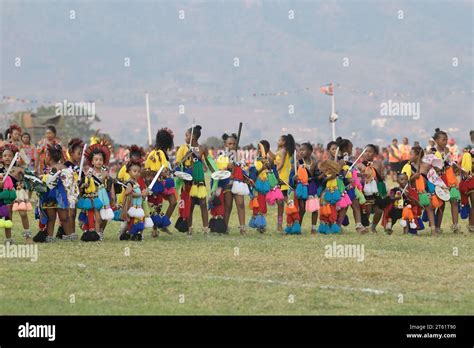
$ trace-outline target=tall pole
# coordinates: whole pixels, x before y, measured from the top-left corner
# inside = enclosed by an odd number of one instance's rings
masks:
[[[149,94],[147,93],[145,94],[146,104],[146,115],[147,119],[148,137],[148,145],[151,146],[152,144],[151,125],[150,117],[149,100]]]

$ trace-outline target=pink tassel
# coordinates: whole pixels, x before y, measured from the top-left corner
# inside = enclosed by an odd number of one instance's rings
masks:
[[[344,198],[346,202],[346,207],[350,206],[352,203],[352,201],[347,193],[345,193]]]
[[[353,169],[352,172],[352,179],[354,180],[353,185],[353,186],[358,188],[358,189],[362,191],[362,184],[359,177],[358,178],[358,174],[357,170]]]
[[[336,209],[339,210],[344,209],[345,207],[345,201],[343,197],[341,197],[341,198],[336,204]]]
[[[284,199],[284,197],[282,192],[280,188],[279,187],[275,187],[273,190],[275,191],[276,200],[279,201],[283,201]]]
[[[336,204],[336,207],[338,210],[346,208],[351,205],[352,201],[351,202],[350,198],[347,193],[344,193],[341,198]]]
[[[11,176],[7,176],[4,180],[3,189],[5,190],[9,190],[13,189],[13,183],[11,178],[9,177]]]
[[[273,205],[275,204],[277,200],[276,193],[274,190],[270,190],[266,195],[266,200],[269,205]]]
[[[320,206],[318,197],[315,197],[311,196],[306,200],[305,209],[306,211],[311,213],[319,210]]]

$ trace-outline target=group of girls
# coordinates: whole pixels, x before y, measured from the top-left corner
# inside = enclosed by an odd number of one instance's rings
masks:
[[[103,241],[105,228],[110,221],[120,221],[119,240],[143,240],[145,228],[150,228],[154,238],[161,232],[170,233],[173,212],[178,208],[178,217],[173,225],[178,231],[193,234],[196,230],[193,218],[194,207],[199,207],[202,223],[202,232],[228,233],[234,202],[238,220],[238,231],[244,235],[249,227],[265,234],[268,225],[267,206],[276,206],[276,231],[287,234],[302,234],[304,216],[309,215],[311,234],[338,234],[349,224],[348,211],[351,207],[356,231],[360,233],[376,232],[379,225],[390,235],[398,221],[404,233],[417,234],[428,222],[432,235],[440,234],[445,205],[450,205],[453,233],[460,232],[459,217],[469,220],[469,231],[474,232],[474,182],[472,176],[472,149],[466,146],[460,164],[451,158],[447,146],[447,133],[437,129],[433,137],[435,145],[427,153],[419,146],[412,147],[409,161],[398,174],[395,187],[387,190],[382,163],[377,159],[378,147],[369,143],[358,158],[354,158],[352,141],[340,137],[327,145],[329,159],[317,163],[311,143],[300,144],[298,150],[291,133],[279,137],[277,150],[273,153],[267,140],[259,140],[256,159],[248,166],[237,157],[239,137],[235,134],[223,134],[224,150],[215,158],[209,155],[205,146],[200,145],[202,126],[194,126],[186,130],[183,143],[177,151],[175,164],[170,162],[168,152],[174,148],[174,134],[168,127],[158,130],[154,147],[148,154],[138,145],[130,146],[128,159],[115,178],[111,177],[108,167],[111,155],[111,145],[106,139],[93,137],[89,146],[75,137],[65,147],[58,141],[54,127],[48,127],[46,135],[32,155],[20,150],[29,148],[29,137],[14,125],[8,129],[9,139],[1,148],[0,187],[0,228],[4,228],[7,242],[12,243],[12,214],[17,211],[20,215],[25,242],[53,242],[57,239],[76,240],[78,227],[82,230],[81,240],[86,242]],[[39,232],[32,236],[28,214],[33,209],[38,222]],[[210,188],[206,186],[205,171],[211,174]],[[34,208],[32,204],[33,191],[38,199]],[[246,218],[246,209],[250,210],[248,225]],[[56,221],[60,225],[55,236]]]
[[[469,146],[464,149],[461,162],[457,163],[456,159],[452,158],[447,147],[448,134],[436,128],[433,138],[435,146],[426,155],[419,145],[412,148],[409,161],[397,175],[396,186],[388,190],[384,175],[383,164],[378,158],[378,147],[369,143],[356,160],[352,155],[353,145],[350,140],[339,138],[326,146],[330,156],[328,160],[317,163],[313,155],[313,149],[310,143],[300,144],[298,153],[291,154],[294,149],[291,135],[280,137],[277,155],[273,156],[267,141],[259,142],[258,157],[250,170],[256,183],[252,189],[250,204],[252,215],[249,225],[264,233],[266,226],[266,205],[279,203],[277,227],[281,231],[283,204],[285,204],[287,226],[283,231],[288,234],[299,234],[305,213],[311,213],[311,233],[333,234],[340,233],[343,226],[349,225],[348,208],[352,208],[356,231],[360,233],[378,232],[379,223],[387,234],[392,233],[397,221],[405,234],[416,234],[425,228],[424,224],[428,222],[431,235],[438,235],[441,231],[445,205],[450,204],[451,220],[451,230],[455,233],[460,232],[459,218],[468,220],[468,231],[474,232],[474,180],[472,174],[473,149]],[[317,227],[318,217],[320,221]]]
[[[472,167],[473,153],[471,146],[465,146],[460,164],[451,155],[447,147],[448,133],[437,128],[433,136],[434,144],[426,153],[421,147],[413,147],[410,154],[410,160],[404,167],[399,175],[399,181],[406,177],[408,190],[406,197],[402,195],[403,200],[407,200],[402,211],[402,219],[412,222],[413,228],[416,224],[419,230],[423,222],[429,222],[431,233],[435,235],[441,233],[441,226],[446,205],[450,204],[451,226],[452,232],[457,233],[462,232],[459,223],[459,218],[468,219],[468,230],[474,233],[474,183]]]

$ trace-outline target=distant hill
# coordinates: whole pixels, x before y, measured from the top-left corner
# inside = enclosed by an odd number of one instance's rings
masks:
[[[330,98],[320,93],[318,87],[332,81],[342,87],[335,92],[336,107],[340,117],[337,123],[337,133],[360,143],[374,141],[385,145],[392,137],[405,135],[424,143],[436,127],[447,129],[463,143],[467,142],[469,129],[474,127],[472,31],[473,1],[406,2],[402,1],[208,1],[159,2],[145,1],[57,1],[38,2],[3,0],[1,4],[1,94],[44,100],[96,100],[96,109],[102,120],[100,126],[120,142],[142,142],[146,139],[144,93],[150,91],[153,129],[166,125],[174,129],[179,144],[185,128],[189,128],[193,117],[204,127],[203,138],[236,129],[239,121],[244,121],[243,143],[255,142],[264,137],[274,143],[280,134],[292,132],[298,141],[327,142],[330,138],[329,116]],[[418,121],[408,117],[384,117],[380,115],[380,103],[389,101],[420,103],[421,116]],[[15,57],[22,57],[22,68],[13,67]],[[186,115],[179,115],[179,104],[185,105]],[[124,67],[124,57],[130,57],[131,67]],[[453,56],[459,59],[458,67],[452,67]],[[295,114],[288,114],[288,105],[294,105]],[[344,57],[349,58],[349,67],[342,66]],[[179,10],[184,10],[185,19],[178,19]],[[69,19],[71,9],[75,12],[75,20]],[[294,11],[294,20],[288,18],[290,9]],[[278,96],[268,95],[277,92],[289,92]],[[403,11],[404,19],[398,19],[399,10]],[[233,66],[238,56],[240,67]]]

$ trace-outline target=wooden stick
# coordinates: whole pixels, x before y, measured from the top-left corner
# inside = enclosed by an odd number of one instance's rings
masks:
[[[368,148],[366,147],[365,147],[361,154],[358,157],[353,163],[349,169],[350,172],[352,169],[358,161],[361,158]]]
[[[81,158],[79,171],[78,182],[80,182],[82,177],[83,168],[85,157],[85,152],[87,147],[87,143],[85,143],[83,147],[82,155]]]
[[[239,125],[237,137],[236,144],[236,155],[237,155],[236,157],[237,161],[239,160],[238,155],[238,149],[240,141],[242,128],[243,127],[243,123],[241,122],[240,121]]]
[[[158,179],[160,175],[164,168],[164,164],[163,166],[162,164],[159,170],[156,174],[151,183],[149,186],[150,191]]]
[[[296,156],[297,152],[295,148],[294,153],[294,175],[297,175],[297,160]]]
[[[5,172],[4,179],[3,179],[4,181],[7,176],[8,178],[8,176],[16,162],[19,156],[19,155],[18,151],[14,156],[14,157],[8,168],[6,174]]]
[[[190,142],[189,147],[190,145],[190,149],[192,149],[193,133],[195,125],[194,124],[195,121],[194,118],[193,118],[191,130]]]

